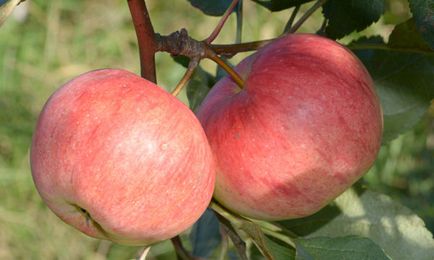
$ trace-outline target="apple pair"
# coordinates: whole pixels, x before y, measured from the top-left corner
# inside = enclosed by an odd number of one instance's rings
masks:
[[[98,70],[81,75],[63,86],[50,97],[39,118],[31,149],[31,164],[33,177],[39,193],[50,208],[62,219],[88,235],[126,244],[149,244],[175,236],[189,227],[199,218],[209,203],[212,195],[226,207],[247,217],[268,220],[295,218],[313,214],[353,184],[373,163],[381,143],[382,123],[381,109],[370,77],[361,63],[351,52],[335,42],[318,36],[301,34],[285,36],[266,46],[239,64],[235,69],[246,81],[242,90],[229,78],[222,79],[210,92],[197,113],[199,121],[187,107],[156,85],[124,70]]]

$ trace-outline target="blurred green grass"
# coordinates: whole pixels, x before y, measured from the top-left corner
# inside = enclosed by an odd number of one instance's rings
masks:
[[[137,44],[126,1],[78,1],[74,0],[54,1],[33,0],[27,1],[28,15],[24,22],[11,18],[0,29],[0,259],[126,259],[135,257],[140,248],[114,245],[87,237],[64,224],[45,207],[35,189],[31,177],[28,160],[28,151],[36,118],[48,96],[59,86],[76,75],[94,69],[109,67],[122,68],[138,73],[139,69]],[[433,122],[432,117],[428,117],[414,131],[402,136],[381,151],[378,162],[364,180],[372,187],[387,193],[400,200],[423,216],[430,228],[434,231],[434,168],[433,161],[434,145]],[[205,16],[184,1],[148,1],[155,31],[166,34],[185,27],[195,39],[204,39],[219,19]],[[270,13],[246,2],[246,19],[243,36],[245,41],[270,38],[279,34],[284,26],[289,12]],[[168,54],[157,54],[158,82],[166,89],[173,88],[184,72],[182,67],[173,62]],[[164,242],[152,248],[151,255],[160,259],[173,259],[170,243]],[[235,36],[234,16],[216,42],[232,42]],[[321,22],[313,19],[303,27],[302,31],[315,32]],[[205,60],[203,66],[210,72],[215,72],[215,65]],[[246,55],[241,55],[234,58],[235,63]],[[180,97],[185,101],[185,92]]]

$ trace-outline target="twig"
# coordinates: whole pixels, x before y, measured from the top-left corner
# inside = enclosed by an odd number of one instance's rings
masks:
[[[175,249],[177,255],[179,259],[184,260],[194,260],[195,258],[185,249],[179,236],[178,236],[171,238],[171,241]]]
[[[169,53],[175,56],[179,55],[187,57],[191,59],[196,58],[200,59],[205,57],[205,51],[206,45],[203,41],[198,41],[190,37],[186,29],[182,29],[172,33],[166,36],[164,35],[156,34],[155,36],[157,44],[156,45],[156,51],[164,51]]]
[[[149,16],[145,1],[143,0],[127,0],[130,11],[135,29],[138,41],[140,59],[141,71],[141,75],[142,77],[156,83],[155,58],[156,46],[153,27]]]
[[[206,40],[203,41],[208,44],[209,44],[213,41],[214,41],[220,32],[228,18],[233,11],[235,7],[236,7],[239,0],[233,0],[232,2],[221,18],[217,26]]]
[[[288,32],[291,28],[298,12],[301,6],[300,4],[296,6],[295,6],[287,23],[284,30],[284,33]]]
[[[140,260],[145,260],[151,248],[150,246],[146,247],[145,247],[142,253],[141,253],[139,258],[137,259]]]
[[[292,33],[296,32],[311,15],[319,8],[324,4],[325,4],[327,0],[318,0],[311,8],[306,11],[303,15],[291,28],[288,32],[288,33]]]
[[[199,63],[199,60],[195,58],[190,60],[188,67],[183,77],[179,82],[171,94],[174,96],[177,96],[186,85],[191,78],[193,74]]]
[[[156,34],[157,44],[157,51],[165,51],[170,53],[173,55],[180,55],[188,57],[191,60],[199,62],[202,58],[208,58],[214,61],[226,71],[233,79],[236,84],[241,88],[245,85],[242,79],[237,72],[222,60],[213,49],[211,45],[207,45],[204,41],[198,41],[191,38],[188,33],[185,29],[181,29],[181,30],[173,33],[167,36]],[[189,75],[187,74],[183,78],[188,79]],[[187,73],[193,73],[191,71],[187,71]],[[186,84],[181,81],[180,84]]]

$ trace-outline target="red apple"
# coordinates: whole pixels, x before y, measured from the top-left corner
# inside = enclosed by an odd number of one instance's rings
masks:
[[[127,71],[106,69],[86,73],[74,79],[56,91],[47,102],[40,116],[33,139],[31,150],[31,165],[34,182],[45,203],[64,221],[90,236],[114,241],[123,244],[140,245],[149,244],[170,238],[189,228],[205,210],[210,201],[214,187],[215,173],[215,166],[211,150],[199,121],[189,109],[174,97],[154,84]]]
[[[217,162],[217,173],[214,197],[225,206],[233,211],[252,218],[268,220],[278,220],[302,217],[315,213],[357,181],[373,164],[381,144],[382,128],[382,112],[371,78],[362,63],[346,48],[331,40],[314,35],[298,34],[283,37],[266,46],[240,63],[235,69],[246,81],[242,91],[229,77],[219,81],[206,98],[198,111],[198,116],[203,125]]]

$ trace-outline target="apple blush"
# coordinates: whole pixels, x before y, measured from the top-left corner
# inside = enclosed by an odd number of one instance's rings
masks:
[[[214,189],[215,173],[215,163],[205,134],[198,120],[189,108],[158,86],[132,73],[122,70],[104,69],[87,73],[77,77],[60,88],[50,97],[39,116],[31,148],[31,170],[36,187],[44,201],[52,211],[64,221],[86,234],[93,237],[131,245],[147,245],[173,237],[187,229],[198,219],[208,206]]]

